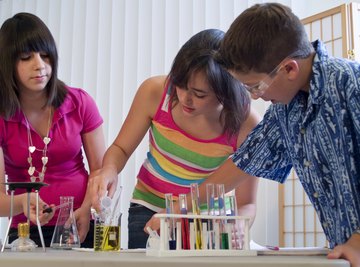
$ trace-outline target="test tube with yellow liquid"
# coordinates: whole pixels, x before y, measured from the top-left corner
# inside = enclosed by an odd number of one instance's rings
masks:
[[[192,206],[192,211],[194,215],[200,215],[200,210],[199,195],[198,184],[196,183],[190,183]],[[197,218],[194,219],[195,240],[195,249],[201,249],[203,248],[202,235],[202,230],[201,219]]]

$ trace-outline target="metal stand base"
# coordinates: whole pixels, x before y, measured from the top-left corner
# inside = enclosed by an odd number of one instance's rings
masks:
[[[36,194],[36,222],[43,250],[45,252],[46,250],[44,241],[40,222],[39,219],[39,191],[41,187],[46,186],[49,184],[38,182],[9,182],[3,184],[8,185],[9,190],[11,193],[10,212],[9,221],[4,240],[4,242],[2,245],[1,252],[4,252],[5,246],[6,245],[8,241],[9,233],[13,218],[13,213],[14,193],[15,189],[26,189],[27,193],[27,213],[29,217],[30,211],[30,194],[33,190]],[[27,220],[30,226],[30,221],[28,216]]]

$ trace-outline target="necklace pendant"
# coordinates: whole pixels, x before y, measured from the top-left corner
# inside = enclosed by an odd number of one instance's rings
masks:
[[[43,138],[43,141],[45,145],[48,145],[51,140],[52,139],[47,136]]]
[[[39,172],[39,178],[40,182],[43,182],[44,178],[44,174],[45,175],[42,171],[40,174]]]
[[[35,171],[35,167],[34,166],[30,166],[28,170],[28,173],[31,177],[33,175]]]
[[[31,176],[30,178],[31,182],[36,182],[36,177],[35,176]]]
[[[30,165],[32,162],[32,157],[28,157],[27,160]]]
[[[42,157],[41,159],[44,166],[46,165],[48,161],[48,157],[46,156]]]
[[[33,153],[35,151],[36,147],[34,146],[29,146],[28,149],[30,153]]]

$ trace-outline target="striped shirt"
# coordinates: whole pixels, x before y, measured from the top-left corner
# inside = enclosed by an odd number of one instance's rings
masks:
[[[300,91],[288,105],[278,104],[271,105],[267,111],[262,122],[257,126],[234,155],[233,160],[238,167],[251,175],[268,178],[280,182],[285,181],[293,166],[310,200],[313,204],[331,247],[340,244],[345,243],[360,224],[360,71],[360,66],[358,62],[329,57],[324,46],[319,40],[313,43],[316,53],[313,64],[309,93]]]
[[[174,121],[171,112],[171,104],[169,92],[171,84],[166,86],[160,105],[154,117],[149,131],[150,147],[145,160],[137,176],[138,182],[135,188],[131,202],[143,205],[157,212],[165,207],[164,193],[173,193],[175,200],[180,193],[189,194],[191,183],[201,183],[228,158],[233,154],[236,149],[236,136],[229,141],[225,134],[210,140],[204,140],[193,137],[178,127]]]

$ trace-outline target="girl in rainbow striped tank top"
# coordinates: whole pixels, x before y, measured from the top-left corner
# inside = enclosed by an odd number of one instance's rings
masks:
[[[128,248],[144,248],[148,237],[144,229],[148,226],[155,230],[159,228],[157,219],[152,218],[153,213],[162,211],[165,207],[164,195],[171,192],[176,200],[179,194],[189,193],[191,183],[199,183],[201,201],[205,199],[204,186],[213,173],[223,164],[231,165],[231,171],[237,171],[236,167],[229,158],[258,122],[258,117],[250,108],[250,99],[245,89],[219,64],[216,54],[224,34],[221,30],[210,29],[199,32],[187,41],[179,51],[175,58],[169,75],[152,77],[143,82],[139,88],[127,117],[116,139],[106,152],[102,168],[97,176],[92,177],[92,188],[96,193],[93,199],[93,206],[98,207],[98,196],[104,195],[106,190],[112,195],[117,183],[117,175],[124,167],[128,159],[145,135],[149,131],[149,151],[145,160],[139,171],[129,210],[129,239]],[[224,183],[227,191],[235,190],[240,214],[255,217],[256,207],[255,207],[257,179],[249,179],[238,187],[236,179],[227,179],[225,175],[221,181],[211,180],[212,183]]]

